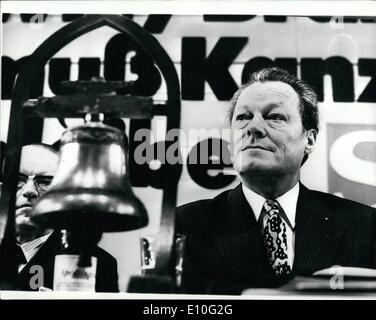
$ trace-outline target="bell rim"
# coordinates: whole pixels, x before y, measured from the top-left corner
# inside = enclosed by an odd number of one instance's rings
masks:
[[[30,215],[31,220],[44,226],[54,228],[71,228],[87,221],[93,220],[92,225],[96,225],[104,232],[118,232],[136,230],[147,226],[149,222],[148,214],[144,205],[138,198],[132,197],[125,201],[122,195],[114,193],[108,194],[100,194],[102,197],[102,202],[98,197],[100,192],[88,193],[90,192],[83,193],[82,190],[76,190],[76,193],[72,194],[67,193],[62,190],[58,190],[60,191],[47,193],[40,198],[35,204],[32,209]],[[60,195],[70,196],[72,200],[68,201]],[[86,202],[81,200],[83,195],[88,195]],[[126,211],[133,206],[135,212]],[[60,208],[58,205],[57,199],[60,199]],[[108,201],[104,201],[106,196]],[[122,204],[123,210],[120,209]]]

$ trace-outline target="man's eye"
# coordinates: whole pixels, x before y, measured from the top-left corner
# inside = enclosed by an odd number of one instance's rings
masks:
[[[51,184],[52,178],[48,177],[37,177],[36,181],[38,185],[43,186],[49,186],[50,182]]]
[[[26,184],[25,181],[23,181],[19,180],[17,184],[17,188],[20,189],[21,188]]]
[[[286,117],[284,115],[276,113],[271,113],[273,114],[269,114],[267,117],[267,119],[271,120],[275,120],[284,121],[286,120]]]
[[[236,120],[239,121],[245,120],[247,119],[251,119],[251,115],[243,114],[239,114],[236,116]]]
[[[18,176],[17,187],[20,188],[25,184],[26,184],[27,180],[27,177],[22,176]]]

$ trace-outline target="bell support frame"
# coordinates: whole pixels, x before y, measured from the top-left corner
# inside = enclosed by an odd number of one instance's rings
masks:
[[[141,47],[144,51],[152,59],[159,69],[166,82],[167,92],[167,130],[180,127],[180,114],[181,108],[179,80],[172,61],[166,52],[154,37],[133,21],[121,15],[85,15],[57,31],[46,40],[29,56],[17,79],[13,93],[10,113],[7,146],[5,154],[4,181],[2,188],[0,202],[0,265],[10,263],[12,260],[2,254],[4,244],[8,238],[14,237],[15,214],[14,216],[15,203],[16,181],[14,177],[18,174],[23,134],[22,121],[24,113],[23,106],[29,98],[33,80],[52,57],[61,49],[70,42],[84,34],[102,27],[107,26],[127,35]],[[163,191],[162,212],[158,240],[158,248],[155,271],[156,275],[167,275],[171,270],[171,258],[174,245],[175,221],[175,210],[177,194],[177,187],[178,177],[174,177],[176,173],[172,170],[168,176],[171,182],[165,185]],[[0,266],[3,273],[0,277],[0,286],[4,288],[3,283],[12,278],[12,268],[8,266]]]

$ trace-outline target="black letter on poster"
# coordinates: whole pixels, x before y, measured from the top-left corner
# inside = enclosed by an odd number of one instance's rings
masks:
[[[152,15],[149,15],[143,27],[146,30],[151,33],[158,34],[162,33],[165,29],[167,25],[170,20],[172,15],[154,14],[150,14]]]
[[[332,79],[333,102],[354,102],[354,80],[353,67],[350,61],[342,57],[331,57],[325,60],[318,58],[303,58],[301,61],[301,78],[313,87],[318,95],[318,101],[324,101],[324,80],[323,82],[324,75],[330,75]]]
[[[134,82],[134,86],[131,93],[146,96],[152,96],[157,92],[161,84],[161,75],[151,59],[146,54],[139,45],[138,45],[130,38],[124,34],[117,34],[108,42],[105,49],[104,70],[104,76],[106,80],[119,80],[123,81],[126,80],[125,67],[127,53],[135,52],[135,56],[130,59],[130,68],[131,72],[137,74],[138,78]]]
[[[48,78],[50,90],[56,95],[60,95],[69,93],[64,89],[60,87],[60,82],[62,81],[66,81],[70,79],[70,70],[71,62],[70,58],[53,58],[49,63],[49,80]]]
[[[221,139],[215,139],[211,138],[206,140],[201,141],[193,147],[188,156],[188,161],[187,168],[191,177],[196,183],[205,188],[212,189],[218,189],[226,187],[234,181],[236,177],[235,175],[228,175],[223,173],[223,169],[232,167],[230,159],[231,156],[228,147],[229,143]]]
[[[11,99],[14,83],[17,75],[21,70],[27,61],[28,57],[23,57],[16,61],[9,57],[3,55],[2,60],[2,64],[1,87],[1,97],[3,100],[7,99]],[[33,76],[32,82],[30,90],[30,99],[35,99],[43,94],[43,85],[45,73],[43,68]]]
[[[168,185],[172,185],[177,184],[181,174],[182,168],[180,157],[175,163],[170,163],[166,155],[171,145],[177,145],[177,140],[161,141],[150,144],[150,130],[143,130],[140,136],[136,132],[143,129],[150,129],[151,121],[149,120],[131,119],[129,135],[131,136],[129,147],[129,168],[131,184],[136,187],[142,187],[151,186],[158,189],[162,189]],[[160,162],[160,167],[155,168],[151,168],[149,164],[153,161]],[[139,139],[141,135],[144,138]],[[143,135],[147,133],[147,137]]]
[[[100,59],[98,58],[80,58],[79,61],[79,70],[78,79],[81,80],[89,80],[93,77],[98,77],[100,72]]]
[[[204,100],[205,81],[208,82],[218,100],[229,100],[238,88],[236,83],[230,74],[228,70],[236,57],[244,47],[248,40],[246,37],[220,38],[210,54],[206,58],[206,39],[201,37],[193,38],[187,38],[182,39],[182,73],[181,77],[182,81],[182,98],[186,100]]]
[[[371,76],[371,80],[360,95],[358,99],[359,102],[376,102],[376,60],[374,59],[359,59],[358,65],[359,73],[360,76]]]

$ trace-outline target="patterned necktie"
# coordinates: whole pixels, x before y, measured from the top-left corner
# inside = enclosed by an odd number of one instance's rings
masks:
[[[279,213],[281,208],[278,202],[273,200],[266,200],[264,204],[263,209],[267,213],[268,217],[264,230],[263,237],[267,250],[269,261],[271,265],[274,270],[277,277],[280,277],[291,273],[291,268],[288,262],[287,240],[286,229],[286,224],[281,217]]]

